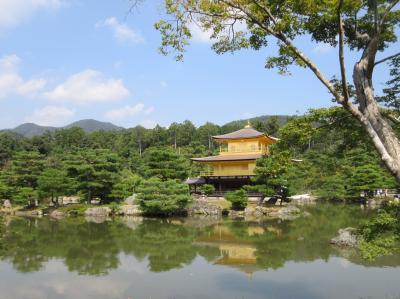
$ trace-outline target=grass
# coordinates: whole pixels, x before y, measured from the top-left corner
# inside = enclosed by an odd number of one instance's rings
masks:
[[[85,211],[89,208],[94,206],[80,203],[78,204],[72,204],[64,206],[59,207],[58,210],[64,213],[69,215],[80,216],[84,215]]]
[[[211,204],[221,207],[223,209],[230,209],[231,207],[231,203],[228,201],[224,199],[216,199],[214,200],[207,200],[208,203]]]

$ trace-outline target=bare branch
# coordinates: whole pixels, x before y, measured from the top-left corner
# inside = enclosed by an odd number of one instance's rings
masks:
[[[374,66],[375,64],[375,66],[386,61],[394,58],[398,56],[400,56],[400,52],[398,53],[397,53],[382,59],[375,62]]]

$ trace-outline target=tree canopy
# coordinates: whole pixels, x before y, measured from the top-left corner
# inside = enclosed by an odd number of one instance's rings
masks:
[[[198,26],[204,31],[210,33],[210,37],[213,41],[212,49],[219,54],[247,49],[259,50],[265,48],[269,49],[272,42],[276,42],[278,49],[276,53],[269,51],[265,64],[265,68],[276,68],[282,74],[290,72],[289,67],[293,65],[308,68],[333,96],[335,101],[344,107],[365,131],[378,153],[382,161],[400,183],[400,138],[392,126],[400,121],[396,118],[391,117],[395,111],[382,113],[374,93],[373,82],[373,71],[376,66],[400,55],[396,53],[379,60],[376,57],[378,53],[383,52],[392,44],[397,41],[396,29],[400,21],[399,0],[378,1],[346,0],[323,1],[303,0],[286,1],[276,0],[267,1],[259,0],[164,0],[167,16],[154,25],[160,32],[162,37],[160,49],[161,54],[174,53],[177,60],[181,60],[191,37],[193,26]],[[340,76],[340,81],[326,76],[312,59],[296,45],[298,39],[303,36],[317,43],[330,44],[338,49],[338,63],[337,72]],[[353,67],[354,93],[348,82],[345,57],[345,48],[360,53],[360,58]],[[352,102],[352,93],[356,97]]]

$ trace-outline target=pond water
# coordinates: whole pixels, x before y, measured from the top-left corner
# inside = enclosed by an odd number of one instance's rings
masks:
[[[161,219],[119,218],[101,223],[90,222],[82,218],[67,218],[62,220],[17,218],[5,219],[5,234],[0,251],[0,299],[86,298],[106,299],[119,298],[141,299],[176,298],[222,298],[226,299],[245,298],[400,298],[400,254],[369,262],[363,261],[355,251],[338,249],[329,245],[329,241],[336,233],[339,228],[356,225],[366,217],[365,213],[357,206],[319,205],[306,208],[312,215],[291,221],[283,221],[267,219],[252,221],[205,218]]]

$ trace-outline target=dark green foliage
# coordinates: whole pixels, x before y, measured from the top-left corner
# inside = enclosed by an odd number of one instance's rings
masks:
[[[117,180],[117,182],[113,185],[112,190],[109,196],[117,201],[119,201],[123,200],[137,192],[137,190],[142,180],[143,179],[139,176],[133,173],[128,170],[123,170],[120,175],[120,176]]]
[[[38,177],[44,169],[44,163],[43,156],[36,151],[22,151],[16,153],[13,157],[11,169],[12,173],[12,178],[14,186],[19,186],[35,188],[37,185],[37,181]]]
[[[164,181],[156,177],[143,181],[138,188],[138,198],[140,202],[140,206],[145,214],[166,216],[183,213],[185,208],[191,200],[188,191],[187,185],[178,182],[174,180],[168,180]]]
[[[257,186],[252,188],[247,187],[254,190],[251,191],[256,191],[261,192],[268,196],[274,195],[278,189],[282,186],[289,187],[290,182],[288,179],[288,175],[292,170],[295,166],[291,159],[291,153],[286,150],[280,150],[271,146],[271,155],[262,158],[257,160],[255,171],[256,176],[253,179],[253,180]]]
[[[108,150],[83,150],[67,156],[64,163],[69,177],[77,179],[77,190],[84,194],[88,202],[89,202],[96,197],[100,198],[102,202],[106,202],[109,200],[113,185],[117,182],[119,172],[121,168],[119,157],[115,154]]]
[[[345,188],[346,184],[342,177],[338,175],[334,175],[336,176],[332,176],[325,178],[321,185],[318,189],[316,193],[319,197],[323,199],[334,200],[341,200],[345,199],[347,195],[346,193],[346,189]]]
[[[188,177],[188,161],[183,157],[177,153],[173,149],[166,147],[163,148],[159,147],[153,147],[146,150],[144,154],[143,161],[143,168],[142,173],[146,178],[157,177],[163,180],[173,179],[177,179],[182,180]]]
[[[213,194],[211,193],[215,192],[215,188],[214,185],[209,184],[205,184],[200,187],[200,191],[205,194],[208,195]]]
[[[348,182],[349,186],[349,193],[353,195],[358,195],[362,192],[366,192],[367,194],[371,194],[373,190],[380,189],[388,189],[396,187],[396,181],[385,169],[380,166],[376,164],[372,164],[368,163],[354,168]]]
[[[76,189],[77,182],[72,178],[70,178],[65,170],[61,170],[52,168],[49,168],[44,170],[38,178],[38,194],[40,198],[51,198],[53,203],[57,203],[59,196],[68,195],[73,194]]]
[[[22,205],[24,206],[33,204],[36,199],[37,201],[38,196],[37,191],[31,187],[17,187],[15,190],[15,194],[13,197],[13,202],[16,204]]]
[[[395,249],[398,250],[400,243],[400,203],[389,202],[384,204],[375,217],[368,221],[362,226],[360,231],[363,239],[360,246],[361,252],[364,258],[372,260],[379,256],[393,253]]]
[[[225,195],[225,199],[231,202],[233,211],[234,210],[242,210],[246,208],[248,203],[248,196],[246,190],[241,189],[241,190],[234,191],[228,192]]]
[[[386,88],[383,88],[384,96],[378,98],[379,101],[384,103],[388,107],[393,108],[400,111],[400,55],[391,60],[390,65],[391,66],[390,73],[391,79],[386,82]]]

